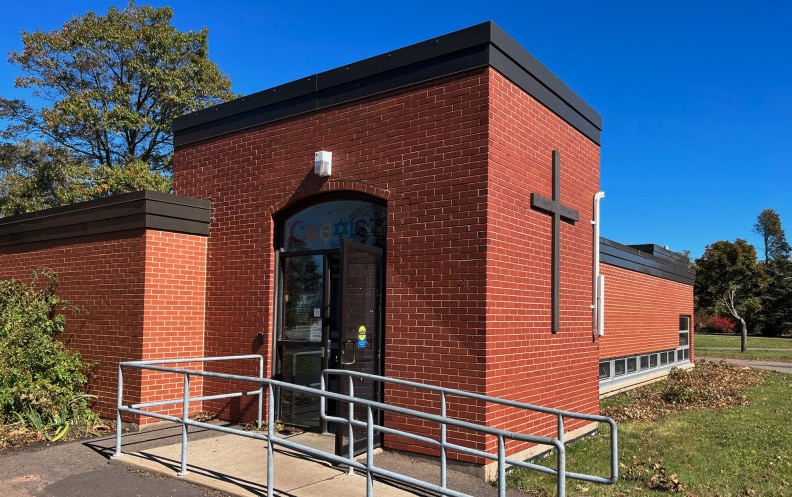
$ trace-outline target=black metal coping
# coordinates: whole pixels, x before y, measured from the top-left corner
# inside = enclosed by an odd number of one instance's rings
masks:
[[[608,239],[600,237],[600,262],[606,264],[689,285],[693,285],[695,280],[695,271],[689,267],[687,259],[683,256],[653,244],[633,245],[623,245]]]
[[[62,239],[145,228],[173,232],[209,236],[210,210],[212,202],[152,191],[142,191],[132,193],[24,214],[0,219],[0,247],[36,242]]]
[[[599,145],[602,127],[602,117],[548,69],[493,22],[490,21],[436,38],[265,90],[180,117],[173,124],[174,146],[180,146],[317,110],[474,69],[491,66],[594,142]]]

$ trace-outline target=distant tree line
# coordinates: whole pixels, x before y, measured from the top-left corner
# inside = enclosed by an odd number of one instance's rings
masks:
[[[759,215],[752,231],[762,238],[764,260],[758,260],[756,248],[743,239],[733,241],[719,241],[707,246],[702,256],[693,263],[696,269],[695,300],[697,316],[724,317],[734,321],[735,327],[741,336],[741,350],[747,350],[747,337],[749,333],[770,336],[786,335],[792,332],[792,260],[790,256],[791,248],[786,239],[780,217],[774,209],[765,209]],[[725,329],[721,320],[717,327]]]

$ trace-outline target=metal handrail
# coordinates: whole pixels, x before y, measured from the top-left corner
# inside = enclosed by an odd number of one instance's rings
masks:
[[[618,480],[618,437],[616,422],[609,417],[574,412],[503,399],[461,390],[429,385],[406,380],[350,370],[327,369],[322,372],[322,388],[326,389],[327,379],[330,375],[349,377],[349,395],[354,397],[354,387],[353,378],[360,378],[383,383],[396,384],[439,393],[441,418],[447,419],[447,397],[452,396],[480,400],[486,402],[555,416],[557,420],[557,431],[555,439],[564,447],[564,418],[577,419],[609,424],[610,430],[610,474],[609,478],[566,471],[564,450],[558,452],[558,470],[511,458],[500,459],[500,446],[497,454],[490,453],[453,444],[447,442],[447,425],[460,426],[454,421],[440,421],[440,442],[435,440],[382,426],[378,426],[379,432],[393,434],[440,447],[441,485],[446,486],[446,451],[450,449],[465,454],[481,457],[498,461],[498,487],[505,487],[505,464],[522,467],[557,476],[558,496],[565,496],[565,478],[569,478],[603,484],[615,484]],[[353,426],[363,427],[364,423],[355,419],[351,402],[348,410],[349,418],[343,418],[326,414],[326,401],[320,397],[320,414],[324,421],[348,424],[349,457],[353,458],[354,440]],[[506,438],[521,440],[515,433],[497,429],[499,446]],[[485,433],[487,431],[464,426],[466,428]],[[556,445],[544,441],[543,445]],[[414,416],[423,419],[428,419],[424,416]]]
[[[273,497],[274,465],[273,447],[278,445],[331,462],[346,465],[351,471],[357,469],[365,472],[367,481],[367,496],[373,496],[373,476],[386,477],[427,490],[454,497],[471,497],[463,493],[447,488],[444,468],[440,486],[376,467],[373,460],[373,442],[375,432],[394,434],[438,446],[443,454],[448,449],[498,461],[498,475],[499,495],[505,496],[505,473],[507,464],[524,467],[557,476],[559,497],[565,497],[565,478],[569,477],[602,483],[614,483],[617,476],[615,467],[611,479],[565,472],[566,457],[563,436],[563,417],[573,417],[608,422],[611,427],[612,449],[616,450],[616,425],[609,418],[548,409],[548,413],[558,413],[560,437],[550,438],[506,431],[447,417],[444,402],[441,416],[355,397],[352,389],[348,395],[326,391],[325,374],[322,375],[322,390],[263,377],[263,357],[259,355],[233,356],[169,360],[124,362],[119,364],[119,380],[117,416],[116,451],[114,457],[121,457],[121,414],[125,412],[180,423],[182,427],[182,443],[180,476],[187,475],[187,428],[191,426],[267,441],[267,496]],[[326,452],[275,436],[274,388],[285,389],[319,396],[323,416],[332,421],[349,424],[351,448],[354,444],[353,427],[365,427],[367,431],[367,454],[365,463],[355,460],[351,450],[346,457]],[[190,420],[188,416],[191,401],[234,397],[244,395],[259,395],[258,424],[261,428],[263,390],[266,385],[268,391],[267,435]],[[125,368],[159,371],[183,375],[183,397],[175,400],[123,405],[123,373]],[[385,411],[441,424],[441,441],[376,424],[373,415],[374,411]],[[506,439],[550,446],[557,450],[557,470],[505,457]],[[249,359],[259,359],[259,377],[255,377],[161,366],[161,364],[172,364]],[[256,390],[190,398],[190,376],[216,378],[257,384]],[[449,443],[444,435],[448,426],[475,431],[498,437],[498,452],[494,454]],[[350,407],[349,418],[326,417],[325,408],[327,399],[348,403]],[[182,404],[182,416],[178,417],[152,412],[144,409],[170,404]],[[441,395],[462,393],[475,399],[479,394],[419,384],[413,384],[429,390],[440,391]],[[366,407],[366,421],[355,419],[353,407],[357,405]],[[406,381],[372,375],[372,379],[397,383]],[[326,374],[351,373],[343,370],[325,370]],[[510,405],[510,401],[494,399]],[[546,408],[533,405],[544,412]]]

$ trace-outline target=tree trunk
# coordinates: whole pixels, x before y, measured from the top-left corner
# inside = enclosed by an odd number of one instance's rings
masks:
[[[747,352],[747,326],[745,321],[743,317],[738,317],[740,322],[741,342],[741,352]]]

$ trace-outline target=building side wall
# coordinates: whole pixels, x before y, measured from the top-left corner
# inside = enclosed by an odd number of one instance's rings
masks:
[[[388,212],[385,297],[385,375],[481,392],[485,389],[485,300],[487,124],[487,71],[477,70],[257,128],[176,149],[174,163],[174,189],[179,195],[212,199],[212,231],[209,241],[206,314],[206,355],[221,355],[257,352],[270,357],[273,345],[273,303],[275,296],[275,264],[273,239],[278,212],[298,201],[334,191],[363,192],[386,200]],[[391,389],[385,391],[386,400],[408,407],[432,405],[438,401]],[[314,151],[333,151],[333,172],[331,178],[320,178],[312,173]],[[225,416],[237,416],[254,404],[236,400],[217,406]],[[456,403],[459,416],[484,421],[483,413],[475,404]],[[433,431],[437,426],[422,427],[398,418],[389,418],[390,425]],[[255,338],[259,331],[266,331],[263,345]],[[401,442],[391,439],[388,444],[399,449]],[[215,385],[207,381],[206,392],[211,394]],[[272,374],[272,364],[268,361],[267,374]]]
[[[607,359],[659,351],[676,349],[679,345],[679,315],[686,315],[693,316],[693,286],[664,279],[602,263],[600,269],[605,278],[605,334],[600,339],[600,359]],[[693,332],[690,336],[690,360],[693,361]]]
[[[196,358],[204,356],[204,343],[203,332],[204,324],[206,256],[207,238],[203,236],[148,230],[146,234],[145,287],[142,360],[155,360],[179,358]],[[144,372],[141,396],[149,402],[181,398],[183,394],[183,375],[155,372]],[[190,377],[191,398],[202,394],[202,377]],[[179,416],[183,413],[180,405],[162,407],[157,412]],[[178,367],[202,370],[202,363],[184,363],[173,366]],[[190,409],[193,413],[202,409],[201,402],[193,402]]]
[[[90,378],[87,392],[96,396],[94,411],[105,417],[114,417],[117,392],[117,367],[119,361],[133,360],[142,358],[145,257],[146,238],[144,230],[133,231],[14,246],[0,247],[0,278],[15,278],[30,284],[32,271],[45,266],[59,275],[58,296],[77,308],[67,312],[66,330],[59,338],[72,350],[78,351],[84,360],[97,365]],[[130,374],[125,391],[133,401],[139,400],[140,378]]]
[[[493,69],[490,73],[491,95],[490,118],[490,159],[487,264],[487,395],[583,413],[598,414],[597,345],[592,338],[592,240],[593,195],[599,190],[599,147]],[[551,334],[551,295],[552,217],[531,207],[531,192],[552,199],[552,150],[560,151],[560,202],[579,211],[579,220],[574,226],[562,221],[560,235],[560,332]],[[555,436],[556,420],[549,416],[525,416],[509,408],[490,406],[486,413],[491,426],[526,433]],[[581,423],[570,422],[566,429],[580,428]]]

